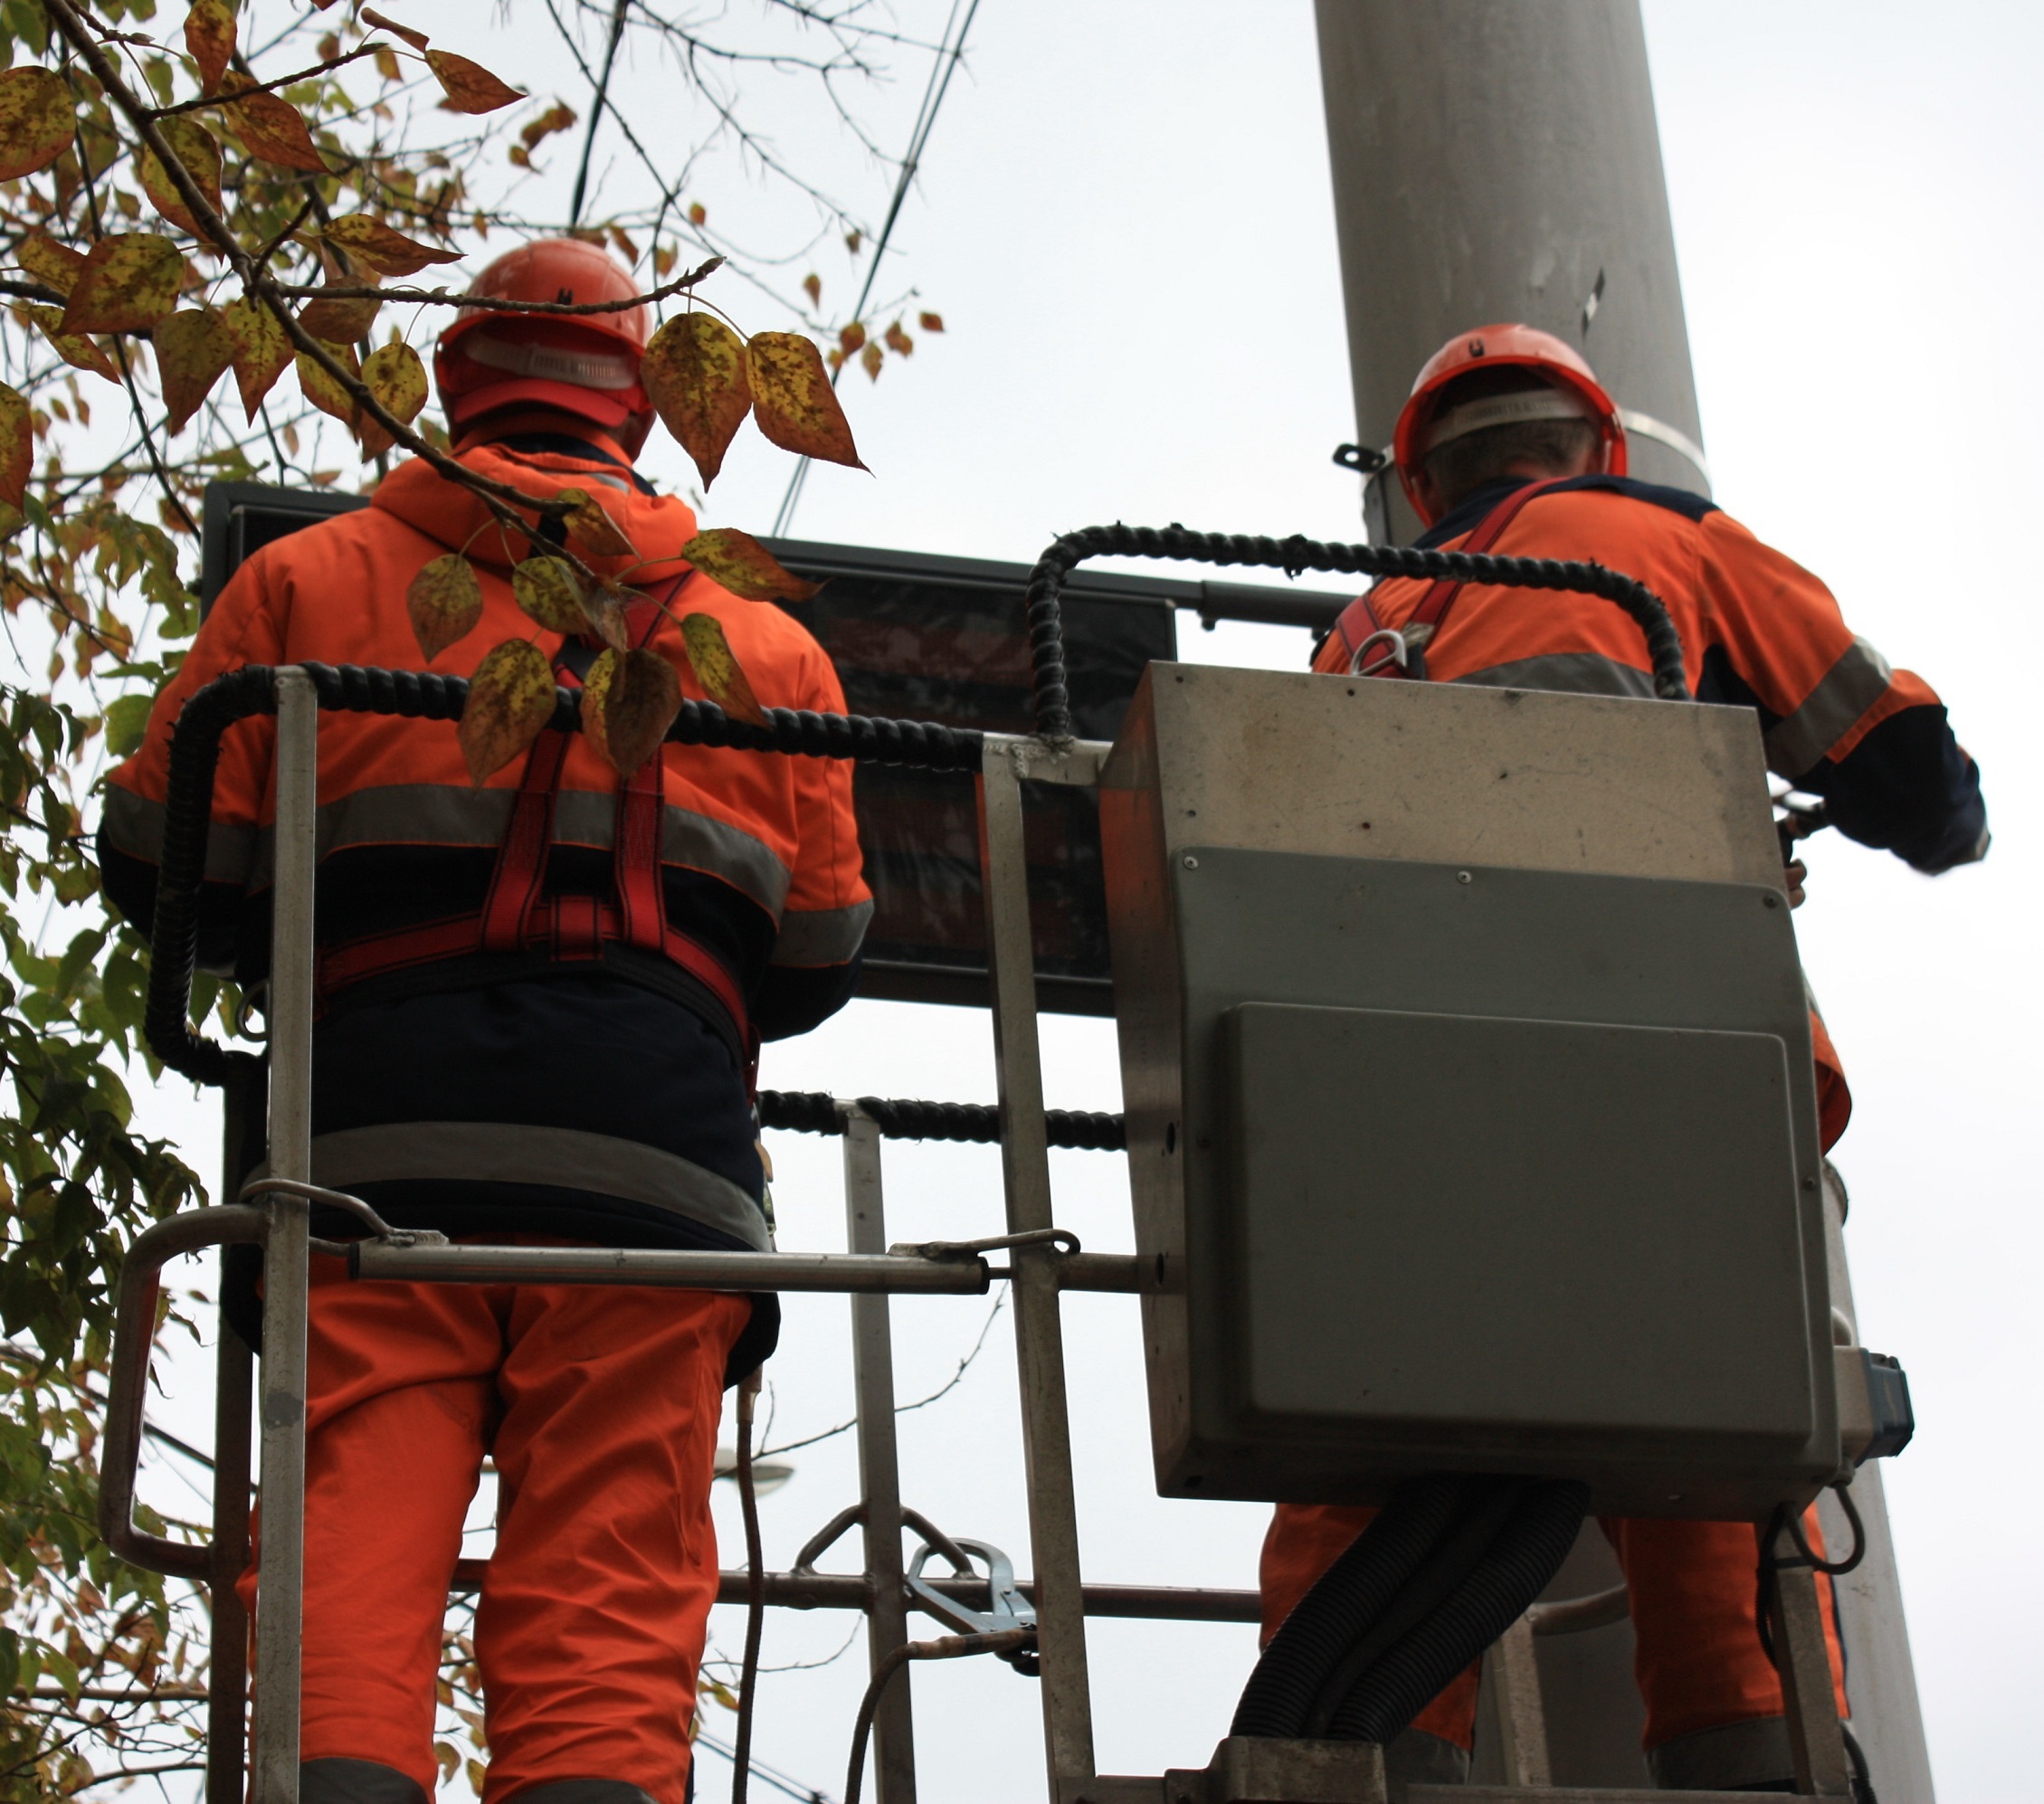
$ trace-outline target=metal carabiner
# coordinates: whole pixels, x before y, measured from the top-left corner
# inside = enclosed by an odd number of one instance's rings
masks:
[[[1383,628],[1370,633],[1356,648],[1351,658],[1347,674],[1351,676],[1372,676],[1379,674],[1389,665],[1395,664],[1402,671],[1407,668],[1409,647],[1405,635],[1398,629]],[[1382,641],[1390,648],[1385,656],[1365,666],[1364,660],[1371,650]]]
[[[949,1552],[945,1553],[957,1578],[977,1577],[970,1562],[973,1558],[985,1562],[990,1609],[985,1612],[976,1611],[938,1590],[921,1577],[928,1557],[941,1550],[926,1542],[917,1549],[904,1579],[914,1601],[925,1611],[961,1634],[996,1634],[1012,1630],[1033,1630],[1038,1627],[1034,1608],[1015,1586],[1012,1562],[1001,1549],[983,1542],[957,1537],[951,1544],[969,1558],[963,1568]],[[998,1656],[1027,1676],[1039,1676],[1041,1665],[1034,1647],[1013,1649]]]

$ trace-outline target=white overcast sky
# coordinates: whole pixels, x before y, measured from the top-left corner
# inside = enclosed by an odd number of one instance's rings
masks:
[[[1984,772],[1998,843],[1989,863],[1934,883],[1831,837],[1815,844],[1801,939],[1858,1099],[1839,1158],[1855,1202],[1849,1234],[1865,1337],[1909,1368],[1921,1431],[1887,1476],[1937,1783],[1953,1804],[2035,1799],[2033,1635],[2044,1594],[2026,1516],[2044,1478],[2031,1419],[2035,1282],[2044,1257],[2034,1151],[2037,836],[2039,373],[2036,337],[2044,14],[2024,5],[1649,1],[1648,36],[1707,442],[1724,506],[1832,584],[1857,630],[1937,686]],[[904,272],[951,328],[847,398],[871,476],[818,470],[795,527],[798,536],[1026,560],[1058,531],[1111,519],[1358,538],[1355,481],[1327,460],[1354,427],[1308,0],[985,0],[899,234]],[[1125,1299],[1079,1298],[1067,1315],[1087,1570],[1093,1578],[1251,1585],[1261,1508],[1159,1502],[1151,1493],[1134,1309]],[[1253,1656],[1249,1631],[1099,1624],[1092,1640],[1102,1770],[1141,1772],[1204,1761]],[[996,1541],[1027,1566],[1006,1319],[956,1392],[903,1423],[908,1498],[954,1533]],[[773,1087],[991,1100],[989,1031],[981,1015],[862,1003],[805,1041],[769,1049],[762,1081]],[[925,1799],[998,1803],[1041,1797],[1034,1686],[984,1662],[917,1675]],[[836,1795],[862,1665],[856,1651],[830,1668],[766,1681],[758,1747],[768,1761]],[[1003,1213],[991,1150],[902,1147],[889,1152],[890,1227],[915,1237],[995,1232]],[[773,1375],[784,1437],[841,1420],[850,1402],[841,1303],[794,1299]],[[776,1136],[783,1245],[841,1243],[834,1144]],[[765,1505],[772,1564],[855,1495],[843,1440],[794,1455],[796,1478]],[[903,1395],[941,1383],[980,1329],[985,1306],[966,1300],[896,1306]],[[1103,1109],[1119,1105],[1111,1028],[1053,1019],[1045,1030],[1051,1103]],[[1129,1243],[1126,1183],[1111,1156],[1058,1154],[1059,1217],[1103,1249]],[[755,442],[735,451],[707,521],[766,529],[787,462]],[[853,1618],[776,1614],[768,1620],[768,1661],[815,1659],[839,1647]],[[1187,631],[1189,655],[1295,666],[1303,635]],[[558,79],[557,60],[518,12],[489,59],[537,91]],[[925,71],[906,56],[878,121],[898,139]],[[699,1798],[722,1797],[726,1769],[706,1759]],[[650,467],[679,482],[682,458],[667,445]],[[945,8],[903,3],[903,20],[927,27]],[[736,1652],[737,1613],[718,1612],[717,1640]],[[204,1419],[185,1385],[179,1419]]]

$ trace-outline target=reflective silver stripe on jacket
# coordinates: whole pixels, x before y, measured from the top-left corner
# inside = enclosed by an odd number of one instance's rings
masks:
[[[762,1211],[745,1191],[724,1177],[670,1153],[613,1136],[559,1127],[462,1122],[421,1122],[360,1127],[317,1135],[311,1140],[312,1181],[333,1189],[380,1182],[476,1182],[532,1184],[594,1193],[652,1206],[719,1231],[754,1250],[769,1250],[770,1244]]]
[[[782,915],[779,934],[769,962],[775,966],[822,967],[847,964],[860,950],[875,907],[870,900],[836,910],[788,910]]]
[[[384,786],[362,790],[324,804],[318,810],[318,857],[324,859],[339,851],[367,846],[498,847],[505,838],[517,793],[509,789],[472,791],[440,784]],[[791,872],[764,843],[742,830],[699,812],[670,805],[663,810],[661,852],[663,861],[705,871],[730,885],[777,916],[786,896]],[[607,850],[613,844],[617,808],[615,794],[565,789],[556,802],[555,836],[557,842]],[[271,829],[252,835],[246,880],[251,888],[267,885],[272,873]]]
[[[1654,695],[1650,674],[1595,652],[1572,652],[1543,655],[1497,665],[1452,679],[1458,684],[1554,692],[1601,695],[1652,699]]]
[[[1764,735],[1768,766],[1778,774],[1793,779],[1812,770],[1836,744],[1888,690],[1894,673],[1887,660],[1864,638],[1856,638],[1797,708]]]
[[[119,851],[152,865],[160,863],[166,816],[165,806],[116,784],[107,788],[100,825],[109,845]],[[245,886],[256,855],[258,834],[254,828],[223,824],[215,819],[209,831],[204,881]]]

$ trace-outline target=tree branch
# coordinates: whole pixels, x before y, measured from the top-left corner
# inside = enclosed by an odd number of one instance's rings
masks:
[[[561,317],[603,315],[626,311],[661,301],[697,285],[726,262],[718,254],[692,271],[643,293],[622,299],[585,303],[528,301],[455,293],[448,290],[273,283],[277,294],[294,299],[376,299],[391,304],[463,307],[498,313]]]

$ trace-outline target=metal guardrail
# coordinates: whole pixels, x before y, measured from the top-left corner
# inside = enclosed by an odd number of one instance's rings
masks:
[[[1059,1801],[1165,1781],[1097,1779],[1085,1626],[1088,1612],[1175,1619],[1253,1620],[1253,1593],[1083,1584],[1080,1574],[1060,1299],[1068,1287],[1136,1292],[1144,1277],[1137,1260],[1062,1249],[1055,1241],[1023,838],[1022,783],[1097,786],[1107,745],[1070,737],[1057,592],[1079,560],[1104,552],[1586,589],[1624,605],[1648,633],[1660,694],[1684,697],[1679,641],[1649,591],[1589,565],[1109,527],[1060,540],[1036,566],[1029,598],[1040,736],[967,735],[922,724],[773,712],[766,728],[744,727],[708,704],[689,703],[670,737],[764,752],[977,767],[1009,1265],[999,1273],[970,1249],[890,1251],[885,1239],[878,1124],[853,1104],[842,1104],[849,1253],[807,1256],[358,1244],[350,1258],[357,1277],[473,1282],[517,1275],[561,1281],[844,1291],[851,1295],[864,1571],[764,1574],[770,1600],[794,1608],[863,1608],[876,1675],[906,1646],[910,1594],[905,1581],[890,1334],[889,1295],[983,1292],[996,1275],[1012,1284],[1033,1581],[1021,1589],[1035,1609],[1050,1798]],[[224,1457],[248,1422],[249,1355],[222,1336],[214,1537],[210,1546],[182,1546],[137,1530],[131,1514],[158,1270],[176,1254],[233,1240],[262,1248],[265,1324],[259,1419],[265,1525],[259,1560],[258,1670],[247,1796],[251,1804],[298,1804],[309,1201],[275,1192],[261,1205],[198,1211],[157,1225],[137,1241],[123,1284],[101,1516],[109,1544],[137,1562],[209,1584],[214,1600],[216,1662],[209,1744],[208,1804],[238,1804],[242,1728],[237,1601],[246,1477]],[[147,1023],[152,1044],[173,1067],[220,1083],[241,1058],[193,1037],[187,1017],[195,914],[220,734],[233,717],[277,713],[277,816],[270,1013],[270,1170],[272,1179],[309,1185],[317,721],[321,707],[456,718],[466,687],[414,673],[292,667],[237,671],[195,697],[177,726]],[[1843,1793],[1845,1762],[1810,1576],[1783,1572],[1775,1620],[1803,1790]],[[902,1676],[880,1696],[875,1718],[878,1795],[884,1804],[914,1804],[916,1783],[910,1687]],[[974,1581],[936,1581],[936,1595],[969,1601]],[[579,707],[562,691],[555,725],[578,727]]]

